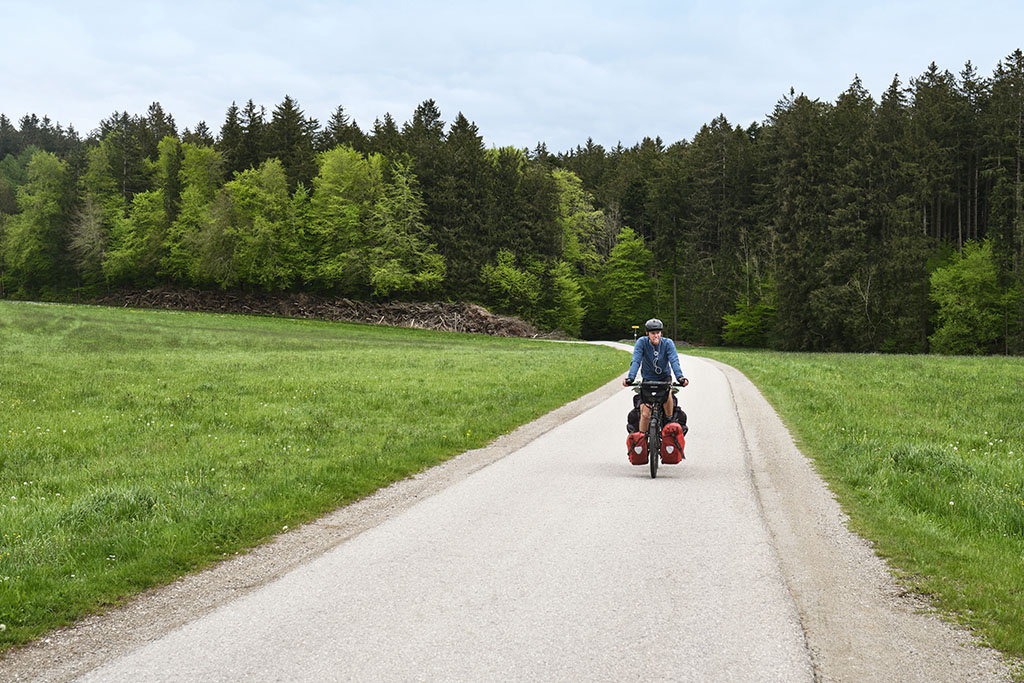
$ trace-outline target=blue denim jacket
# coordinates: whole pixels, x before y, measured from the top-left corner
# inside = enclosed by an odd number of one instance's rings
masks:
[[[633,352],[632,361],[627,378],[633,382],[639,369],[643,379],[650,381],[671,381],[672,377],[669,368],[673,371],[677,380],[681,380],[684,376],[680,368],[678,356],[673,340],[663,337],[655,348],[646,335],[637,339]]]

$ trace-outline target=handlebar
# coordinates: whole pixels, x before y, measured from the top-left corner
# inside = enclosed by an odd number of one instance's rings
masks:
[[[657,381],[650,381],[643,380],[639,381],[635,381],[625,386],[636,388],[643,386],[654,387],[674,387],[681,388],[685,386],[684,384],[680,383]]]

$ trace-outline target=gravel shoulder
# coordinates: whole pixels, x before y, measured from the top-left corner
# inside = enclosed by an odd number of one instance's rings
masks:
[[[746,455],[764,519],[773,539],[782,571],[801,618],[818,681],[1011,681],[1010,669],[997,651],[981,646],[969,632],[940,618],[921,597],[900,588],[885,562],[874,553],[869,543],[846,528],[847,519],[829,488],[815,472],[810,462],[797,448],[782,421],[749,379],[732,367],[709,360],[724,373],[729,382],[746,441]]]
[[[833,496],[798,449],[779,418],[748,379],[730,366],[695,358],[694,364],[710,364],[704,372],[721,373],[730,389],[730,399],[742,432],[742,457],[773,554],[799,618],[815,681],[899,680],[904,681],[1010,681],[1010,671],[998,653],[976,644],[970,634],[936,616],[921,600],[903,592],[869,544],[847,530],[843,514]],[[469,452],[306,525],[283,534],[248,553],[231,558],[207,570],[147,592],[106,613],[90,617],[0,659],[0,679],[7,681],[70,681],[115,660],[262,587],[528,445],[551,430],[615,397],[622,390],[618,380],[507,435],[485,448]]]

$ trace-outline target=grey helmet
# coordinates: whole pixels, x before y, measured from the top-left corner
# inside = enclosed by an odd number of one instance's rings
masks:
[[[656,318],[652,318],[646,322],[645,327],[647,332],[656,331],[662,331],[664,327],[662,321]]]

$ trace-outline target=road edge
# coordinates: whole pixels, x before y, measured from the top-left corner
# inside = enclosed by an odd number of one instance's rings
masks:
[[[889,565],[875,553],[870,543],[847,528],[848,519],[827,483],[817,473],[811,460],[799,451],[781,419],[754,384],[737,369],[713,359],[699,357],[720,369],[728,382],[744,440],[748,472],[777,555],[782,573],[799,613],[817,681],[889,680],[910,681],[1013,681],[1012,668],[1000,652],[980,644],[975,635],[943,618],[929,606],[925,599],[899,586]]]

